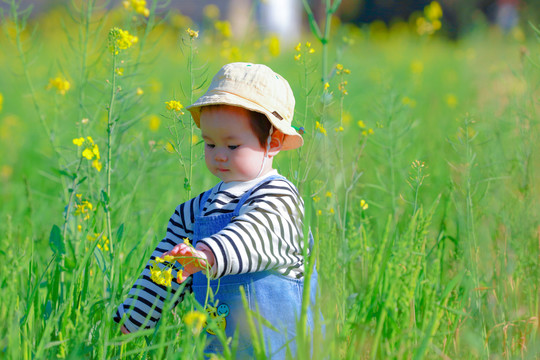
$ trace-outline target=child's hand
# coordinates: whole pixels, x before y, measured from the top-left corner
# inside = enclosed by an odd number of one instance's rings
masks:
[[[185,243],[181,243],[168,252],[164,253],[161,258],[163,258],[168,255],[175,257],[176,261],[183,265],[183,271],[179,272],[178,277],[178,282],[181,283],[187,279],[187,277],[191,275],[207,268],[208,267],[213,265],[213,256],[210,251],[205,251],[206,249],[199,250],[190,245]]]

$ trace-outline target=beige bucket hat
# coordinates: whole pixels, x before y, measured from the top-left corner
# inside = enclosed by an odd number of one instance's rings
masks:
[[[295,102],[294,95],[290,86],[284,78],[265,65],[238,62],[224,65],[214,77],[206,93],[199,98],[196,102],[185,108],[191,112],[195,124],[200,128],[200,121],[201,107],[221,104],[241,107],[246,109],[264,114],[274,127],[286,135],[281,150],[295,149],[303,145],[303,138],[292,126]]]

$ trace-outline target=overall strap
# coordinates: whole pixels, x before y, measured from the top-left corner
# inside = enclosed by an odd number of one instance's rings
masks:
[[[203,215],[203,209],[211,193],[213,188],[212,188],[208,190],[202,195],[202,197],[199,206],[199,210],[198,215],[201,216]]]
[[[284,179],[286,178],[280,175],[272,175],[263,179],[258,183],[250,189],[243,194],[234,210],[233,215],[233,217],[237,217],[239,214],[240,209],[247,200],[250,197],[254,190],[264,183],[269,182],[273,180],[280,179]]]

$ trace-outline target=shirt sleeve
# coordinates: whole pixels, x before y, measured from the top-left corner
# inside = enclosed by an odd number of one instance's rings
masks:
[[[175,280],[171,281],[171,290],[165,286],[159,285],[153,282],[150,277],[150,270],[151,266],[150,261],[170,250],[178,244],[184,241],[184,238],[192,239],[193,231],[194,215],[201,198],[202,193],[198,197],[180,205],[176,208],[168,223],[166,235],[164,239],[158,244],[142,272],[129,292],[125,301],[118,306],[114,319],[118,324],[125,317],[124,326],[131,332],[146,328],[153,328],[161,318],[164,305],[168,299],[172,299],[180,288],[184,288],[179,296],[174,306],[183,300],[185,295],[191,291],[192,279],[191,275],[181,286]],[[173,279],[176,279],[178,267],[174,266],[172,271]],[[164,264],[158,264],[161,268]]]
[[[303,202],[296,189],[291,183],[285,180],[274,180],[258,186],[247,200],[240,210],[239,215],[232,220],[224,229],[212,236],[198,241],[205,244],[213,252],[215,261],[210,273],[211,278],[216,279],[224,276],[275,269],[286,276],[296,269],[303,267],[303,223],[304,209]]]

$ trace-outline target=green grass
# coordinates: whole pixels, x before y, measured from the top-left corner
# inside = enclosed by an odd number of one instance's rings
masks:
[[[298,185],[306,205],[306,223],[316,236],[315,258],[322,287],[318,305],[324,316],[324,337],[319,327],[300,342],[299,358],[310,358],[307,345],[314,337],[314,358],[453,358],[534,359],[539,351],[540,218],[539,209],[539,122],[540,47],[532,29],[523,41],[482,26],[456,43],[436,36],[423,37],[399,27],[386,31],[342,25],[328,33],[327,60],[323,66],[321,43],[309,33],[302,40],[303,50],[309,40],[316,51],[295,61],[295,45],[281,44],[280,54],[270,52],[268,39],[256,33],[240,40],[228,39],[210,27],[191,42],[184,29],[195,26],[166,9],[160,9],[165,17],[154,17],[154,3],[148,20],[119,9],[108,10],[89,6],[56,10],[25,21],[23,12],[4,13],[0,43],[0,93],[4,97],[0,110],[0,268],[1,298],[0,357],[8,359],[53,358],[201,358],[205,339],[182,322],[183,315],[196,305],[192,298],[165,315],[158,328],[123,337],[111,317],[165,232],[168,219],[177,205],[218,182],[204,167],[201,144],[190,139],[200,135],[188,116],[166,110],[165,101],[175,99],[186,105],[207,87],[209,79],[225,62],[238,60],[265,63],[289,80],[297,99],[294,126],[305,126],[305,145],[302,150],[279,154],[277,169]],[[114,25],[140,37],[138,43],[114,57],[107,48],[107,34]],[[99,147],[103,169],[98,173],[72,142],[72,138],[91,136]],[[64,96],[46,88],[50,78],[64,76],[72,85]],[[75,212],[78,201],[75,193],[93,204],[88,220]],[[114,75],[113,61],[125,70],[123,76]],[[341,63],[351,74],[336,74],[336,65]],[[159,126],[150,127],[152,114],[161,120]],[[346,79],[347,96],[337,88]],[[105,252],[103,235],[110,239],[110,249]],[[321,79],[326,76],[330,87],[325,91]],[[234,359],[234,346],[224,356]],[[315,126],[318,121],[326,131],[326,136]]]

